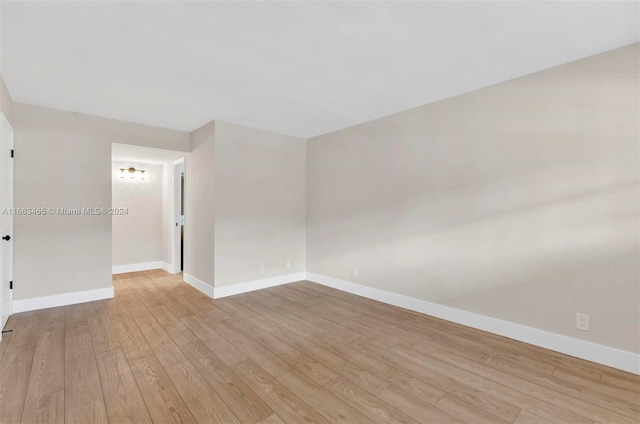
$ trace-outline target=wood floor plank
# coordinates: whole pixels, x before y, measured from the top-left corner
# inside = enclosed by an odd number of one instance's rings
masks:
[[[355,385],[339,377],[325,385],[328,390],[348,404],[375,422],[383,422],[392,424],[403,423],[409,423],[414,424],[422,422],[412,418],[399,410]]]
[[[154,422],[187,423],[196,423],[196,421],[158,360],[154,356],[149,356],[130,360],[131,369],[133,373],[148,410]]]
[[[192,332],[223,361],[226,365],[232,365],[246,359],[246,355],[236,347],[230,343],[220,334],[196,316],[191,316],[180,319],[191,332]]]
[[[211,351],[200,341],[180,347],[185,354],[207,382],[211,385],[243,424],[253,424],[273,414],[273,410],[252,390],[240,379]]]
[[[19,352],[25,350],[31,350],[35,349],[37,343],[40,327],[40,320],[29,320],[22,325],[20,325],[22,320],[18,318],[18,323],[11,334],[10,341],[6,347],[5,354],[12,352]]]
[[[135,319],[136,324],[144,336],[154,353],[156,357],[164,367],[167,367],[187,360],[182,352],[151,314],[140,318]]]
[[[416,332],[446,339],[451,339],[457,343],[490,355],[505,358],[524,364],[528,367],[536,369],[552,369],[556,367],[564,367],[594,378],[599,378],[603,369],[598,365],[547,350],[510,339],[498,338],[494,335],[476,330],[465,329],[462,333],[459,326],[455,326],[451,323],[438,327],[422,325],[416,321],[406,321],[403,326]],[[456,328],[456,332],[451,332],[450,327]]]
[[[377,395],[378,398],[393,406],[399,410],[415,419],[421,423],[458,423],[464,422],[447,413],[451,410],[442,410],[435,407],[441,403],[446,396],[441,399],[433,406],[393,386],[389,386]],[[496,421],[494,416],[494,423]]]
[[[554,377],[570,384],[574,387],[581,388],[588,391],[592,391],[596,393],[601,393],[609,396],[614,399],[622,400],[636,405],[640,405],[640,392],[630,390],[626,390],[614,384],[612,384],[606,381],[594,379],[581,375],[568,372],[563,369],[557,368],[553,374]]]
[[[244,355],[252,360],[271,375],[275,377],[290,370],[291,366],[251,338],[245,333],[228,321],[224,320],[211,324],[213,329]]]
[[[64,422],[64,386],[65,382],[64,347],[64,328],[55,327],[51,329],[41,329],[38,338],[28,385],[22,418],[22,422]]]
[[[165,306],[170,310],[173,315],[180,319],[186,317],[195,315],[194,312],[176,300],[176,298],[167,292],[159,292],[158,296],[164,306]]]
[[[301,304],[288,302],[270,291],[265,296],[272,308],[283,315],[294,316],[303,321],[310,327],[316,330],[317,333],[328,334],[335,334],[340,336],[345,344],[362,337],[359,333],[350,329],[343,325],[339,325],[320,316],[314,313],[305,306]]]
[[[42,395],[36,398],[32,397],[27,398],[25,404],[21,422],[24,424],[41,423],[61,424],[65,422],[64,395],[64,390],[63,390]]]
[[[179,346],[197,341],[198,339],[176,316],[172,314],[170,310],[164,305],[160,305],[150,309],[153,315],[177,345]]]
[[[612,384],[624,389],[636,392],[640,392],[640,381],[633,379],[621,377],[617,375],[610,372],[604,371],[601,376],[601,380],[608,383]]]
[[[220,320],[231,319],[231,317],[225,313],[223,309],[219,307],[216,302],[211,302],[210,298],[205,296],[202,298],[194,299],[190,302],[193,306],[197,308],[198,316],[217,321]]]
[[[23,350],[16,352],[9,352],[0,362],[0,423],[18,423],[21,419],[29,379],[31,372],[35,348],[28,350]]]
[[[253,311],[258,315],[267,316],[274,322],[282,328],[300,335],[304,337],[315,333],[317,331],[309,327],[308,323],[296,317],[289,314],[285,315],[281,315],[276,308],[272,308],[266,307],[264,303],[259,299],[263,296],[256,296],[249,293],[242,299],[242,304],[244,307]]]
[[[513,424],[554,424],[550,421],[535,415],[528,411],[522,410],[516,419]]]
[[[371,373],[365,369],[353,363],[348,361],[321,347],[295,335],[282,332],[275,332],[274,335],[307,355],[342,377],[375,395],[391,384],[389,382]]]
[[[503,385],[492,380],[451,364],[446,361],[435,360],[432,362],[428,363],[426,368],[430,369],[448,376],[483,393],[485,393],[510,403],[516,407],[534,412],[535,414],[559,423],[583,423],[587,424],[591,421],[584,412],[577,413],[541,400],[529,393],[522,392],[518,389]]]
[[[479,375],[503,385],[528,394],[543,401],[548,403],[578,414],[584,414],[590,418],[606,422],[630,423],[636,420],[630,416],[624,415],[618,411],[613,411],[583,400],[583,397],[572,397],[563,392],[548,388],[545,388],[539,384],[528,380],[467,359],[456,355],[450,352],[444,353],[437,353],[432,356],[446,362],[448,362],[458,367]],[[637,413],[632,415],[637,418]]]
[[[469,424],[493,424],[506,423],[506,422],[474,406],[452,396],[447,394],[435,404],[435,407],[456,418],[462,422]]]
[[[64,351],[65,357],[64,374],[65,410],[73,409],[85,404],[98,400],[102,400],[102,391],[93,349],[91,334],[85,331],[70,331],[68,328],[65,334],[65,346]]]
[[[386,381],[434,405],[444,395],[444,391],[437,387],[433,386],[428,378],[419,379],[414,375],[396,367],[390,366],[384,359],[376,358],[372,355],[364,353],[360,350],[349,345],[339,346],[333,345],[330,339],[322,337],[314,337],[309,339],[341,356],[342,356],[364,368]]]
[[[415,351],[411,353],[405,349],[385,351],[371,346],[363,350],[363,353],[384,361],[424,380],[429,382],[445,392],[449,393],[464,401],[508,422],[514,420],[522,407],[534,405],[542,408],[550,414],[562,416],[563,411],[558,408],[552,407],[527,396],[523,396],[520,392],[511,392],[485,379],[479,379],[472,375],[466,374],[455,368],[444,366],[441,362],[423,363],[422,359],[416,359],[421,354]],[[584,417],[568,414],[569,422],[585,422]],[[475,378],[464,378],[473,376]]]
[[[85,424],[89,423],[94,424],[108,424],[108,420],[103,400],[101,399],[70,409],[67,409],[65,416],[65,423],[70,424]]]
[[[258,424],[287,424],[280,417],[275,414],[273,414],[268,417],[260,421]]]
[[[215,391],[204,379],[189,361],[186,361],[166,368],[166,371],[169,376],[196,419],[200,423],[232,424],[240,422]]]
[[[99,372],[103,392],[105,396],[115,395],[138,390],[136,382],[127,360],[121,349],[109,351],[96,354],[96,360]]]
[[[371,423],[372,421],[314,382],[295,369],[279,376],[277,380],[302,399],[331,423],[342,423],[346,424],[357,423]]]
[[[598,380],[592,379],[592,381],[597,381],[599,390],[593,390],[593,383],[589,383],[590,378],[579,374],[575,375],[579,378],[572,379],[568,376],[576,374],[565,374],[565,380],[556,378],[556,372],[561,376],[564,371],[557,368],[551,376],[545,373],[536,371],[525,367],[518,367],[518,364],[513,363],[495,358],[489,360],[483,360],[478,363],[487,365],[492,368],[506,372],[508,374],[513,374],[526,380],[540,385],[589,402],[598,406],[611,409],[631,417],[640,416],[640,405],[638,405],[638,399],[633,399],[633,397],[625,398],[624,394],[620,394],[618,390],[606,390],[606,384]]]
[[[123,424],[127,423],[134,424],[149,424],[153,422],[150,416],[141,394],[137,389],[136,391],[121,392],[111,395],[106,394],[104,399],[109,422],[114,423]]]
[[[135,320],[136,319],[146,316],[151,315],[151,313],[144,303],[140,301],[134,297],[131,301],[125,302],[126,309],[131,318]]]
[[[238,326],[254,340],[262,345],[289,364],[291,367],[295,368],[317,383],[322,385],[337,377],[337,374],[307,355],[273,335],[269,333],[262,333],[254,330],[249,326]]]
[[[111,316],[111,319],[120,343],[122,350],[129,360],[133,360],[154,355],[153,351],[138,328],[133,319],[128,313],[122,313]]]
[[[232,366],[232,370],[254,391],[286,422],[303,423],[330,424],[326,419],[297,396],[256,364],[249,359]]]
[[[602,367],[603,374],[608,374],[623,379],[640,384],[640,374],[632,374],[628,372],[609,367],[604,365],[594,364]]]
[[[88,319],[89,323],[90,331],[92,338],[94,349],[96,353],[109,351],[115,349],[120,348],[120,343],[108,313],[104,308],[101,308],[90,315]]]
[[[36,310],[30,311],[20,313],[15,315],[17,320],[14,328],[19,327],[29,327],[35,325],[39,325],[41,321],[43,310]]]
[[[282,329],[268,317],[262,316],[243,306],[242,305],[237,297],[233,298],[227,298],[218,300],[217,306],[224,311],[228,315],[237,321],[245,321],[254,322],[256,326],[268,332],[271,332]]]

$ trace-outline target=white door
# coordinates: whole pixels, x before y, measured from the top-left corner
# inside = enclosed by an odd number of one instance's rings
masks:
[[[11,312],[12,290],[10,290],[10,283],[13,277],[13,215],[11,209],[13,205],[13,151],[14,135],[13,130],[3,113],[0,113],[0,238],[0,283],[0,327],[3,328]]]

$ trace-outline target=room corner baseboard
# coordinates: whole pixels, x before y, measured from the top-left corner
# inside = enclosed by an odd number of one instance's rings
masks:
[[[381,302],[446,320],[534,345],[572,356],[605,365],[636,374],[640,374],[640,355],[610,347],[502,320],[398,294],[314,273],[307,272],[304,279],[323,285]]]
[[[161,263],[161,268],[169,273],[174,274],[176,274],[175,267],[171,264],[167,262],[163,261]]]
[[[143,271],[163,268],[163,261],[152,261],[154,262],[134,263],[135,264],[117,265],[112,267],[112,274],[119,274],[123,273]]]
[[[114,298],[114,287],[108,287],[99,289],[73,292],[69,293],[25,299],[15,300],[13,302],[12,312],[17,313],[49,308],[69,305],[100,300]]]
[[[214,288],[210,285],[188,273],[184,272],[183,275],[183,281],[188,284],[210,297],[214,298]]]
[[[295,273],[278,276],[242,283],[220,287],[215,287],[213,290],[213,298],[216,299],[234,295],[253,291],[285,284],[304,280],[306,276],[306,272],[298,272],[300,273]]]

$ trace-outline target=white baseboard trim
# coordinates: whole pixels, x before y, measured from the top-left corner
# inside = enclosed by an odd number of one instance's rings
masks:
[[[636,374],[640,374],[640,355],[610,347],[593,343],[498,319],[390,292],[314,273],[306,272],[306,280],[388,304],[440,318],[470,327],[482,330],[541,347]]]
[[[168,262],[162,261],[161,264],[161,268],[169,273],[173,274],[177,274],[176,273],[174,266]]]
[[[119,274],[123,273],[143,271],[163,268],[163,261],[156,261],[152,262],[148,262],[122,265],[112,266],[112,274]]]
[[[306,274],[305,272],[300,272],[298,273],[294,273],[258,280],[221,287],[215,287],[213,290],[213,298],[216,299],[234,295],[253,291],[276,286],[290,283],[305,280]]]
[[[25,299],[18,300],[14,300],[12,310],[13,313],[25,312],[29,311],[75,304],[113,298],[114,296],[114,287],[74,292],[62,294]]]
[[[214,287],[195,277],[185,272],[183,274],[183,280],[188,284],[210,297],[214,298]]]

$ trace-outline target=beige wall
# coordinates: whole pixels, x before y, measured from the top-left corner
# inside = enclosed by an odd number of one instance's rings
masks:
[[[312,139],[308,142],[307,271],[318,273],[633,352],[640,352],[639,225],[639,51],[637,44]],[[575,313],[590,314],[591,332],[575,330]],[[359,279],[351,279],[352,267],[358,268]]]
[[[185,201],[184,272],[193,276],[209,285],[214,287],[214,136],[217,123],[210,122],[192,133],[192,150],[185,160]]]
[[[297,272],[305,270],[306,148],[305,140],[219,121],[215,123],[215,286],[219,287]],[[264,273],[259,273],[259,265],[264,265]],[[286,268],[287,261],[291,261],[291,269]]]
[[[109,207],[111,203],[111,143],[115,142],[184,151],[190,151],[190,134],[180,132],[23,104],[14,102],[12,110],[12,122],[15,132],[15,207]],[[19,216],[15,218],[14,283],[14,300],[111,287],[111,216],[48,216]]]
[[[114,162],[112,168],[113,179],[112,190],[112,204],[114,208],[126,208],[128,213],[112,216],[112,262],[113,266],[161,261],[163,241],[163,165],[123,162]],[[145,170],[145,180],[138,179],[120,178],[120,168],[127,168],[131,166]]]

